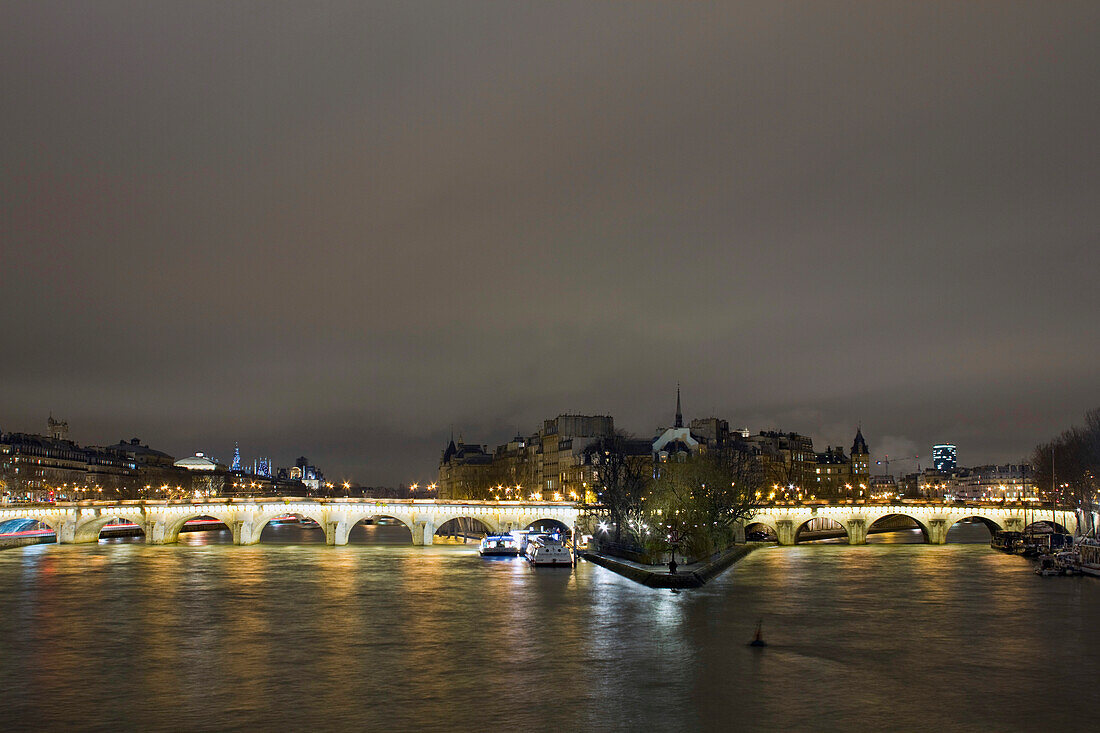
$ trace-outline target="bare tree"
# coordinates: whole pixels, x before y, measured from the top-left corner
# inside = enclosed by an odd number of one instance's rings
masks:
[[[653,490],[646,498],[644,531],[652,528],[655,542],[682,543],[686,552],[697,557],[704,557],[724,548],[734,541],[737,524],[751,516],[760,505],[764,480],[764,470],[755,456],[736,448],[722,451],[698,454],[681,463],[663,463]]]
[[[634,530],[642,514],[643,498],[652,478],[652,454],[640,451],[627,434],[619,431],[598,439],[585,450],[593,471],[598,503],[595,507],[588,507],[590,513],[606,516],[612,524],[614,541],[622,543],[624,530],[630,536],[636,536]]]
[[[1073,426],[1049,442],[1036,447],[1031,460],[1040,494],[1050,501],[1055,501],[1085,512],[1096,511],[1100,486],[1100,409],[1094,409],[1086,413],[1084,427]]]

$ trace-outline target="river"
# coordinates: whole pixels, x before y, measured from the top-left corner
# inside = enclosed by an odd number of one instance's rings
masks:
[[[85,545],[43,545],[0,551],[0,729],[31,726],[44,730],[481,730],[486,728],[572,730],[955,730],[1095,729],[1100,712],[1100,579],[1037,577],[1032,562],[990,550],[987,544],[916,545],[912,532],[877,536],[865,547],[825,543],[759,550],[701,589],[679,593],[648,589],[586,562],[571,570],[528,567],[522,560],[478,558],[474,544],[411,547],[403,527],[357,527],[348,547],[324,547],[321,531],[285,525],[266,529],[261,546],[233,547],[224,531],[184,534],[180,546],[145,546],[140,539]],[[770,647],[748,648],[759,618]]]

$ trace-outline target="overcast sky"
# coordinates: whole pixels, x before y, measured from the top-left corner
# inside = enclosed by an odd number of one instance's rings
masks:
[[[850,442],[859,421],[874,453],[928,456],[933,441],[956,441],[962,464],[1014,460],[1100,403],[1100,134],[1100,3],[549,2],[69,3],[0,3],[0,429],[42,433],[48,413],[68,419],[77,442],[101,445],[134,436],[180,457],[201,450],[228,461],[236,439],[246,459],[265,454],[282,466],[304,453],[331,477],[382,485],[432,479],[451,427],[470,442],[496,443],[562,412],[612,414],[618,426],[644,437],[671,421],[679,381],[686,418],[720,416],[735,426],[807,432],[819,447]]]

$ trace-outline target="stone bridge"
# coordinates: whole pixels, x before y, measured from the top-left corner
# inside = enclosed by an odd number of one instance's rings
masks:
[[[358,499],[315,499],[275,497],[242,499],[215,499],[197,502],[138,501],[11,505],[0,505],[0,521],[19,518],[35,519],[51,527],[61,544],[97,542],[103,527],[114,520],[131,521],[142,530],[149,545],[175,543],[184,524],[193,519],[212,516],[232,531],[234,544],[250,545],[258,542],[264,527],[275,517],[293,514],[314,520],[324,531],[328,545],[347,545],[350,529],[362,520],[390,517],[409,527],[415,545],[432,544],[436,530],[448,521],[461,518],[477,520],[491,533],[525,528],[539,521],[556,520],[575,532],[582,519],[582,509],[572,502],[466,501]],[[743,531],[756,525],[773,531],[780,545],[795,545],[804,526],[813,519],[833,519],[846,533],[850,545],[865,544],[871,526],[881,519],[903,517],[914,521],[929,544],[945,544],[949,528],[963,519],[978,519],[992,531],[1000,529],[1021,531],[1035,522],[1055,520],[1051,510],[1032,507],[941,504],[843,504],[775,506],[762,507],[742,527]],[[1074,512],[1057,512],[1057,525],[1072,533],[1078,526]]]
[[[856,505],[778,506],[763,507],[744,524],[748,530],[755,524],[774,531],[780,545],[795,545],[801,528],[814,519],[832,519],[846,531],[849,544],[857,545],[866,543],[868,532],[878,520],[890,517],[903,517],[914,520],[929,544],[945,544],[949,529],[957,522],[968,519],[981,520],[991,531],[1002,530],[1023,531],[1025,527],[1037,522],[1054,521],[1068,532],[1075,532],[1077,525],[1076,515],[1071,511],[1054,513],[1048,509],[1039,510],[1033,507],[942,504],[899,505],[855,504]]]
[[[276,497],[247,499],[216,499],[198,502],[137,501],[0,506],[0,521],[19,518],[33,519],[48,525],[56,534],[58,543],[67,544],[97,542],[105,525],[114,520],[131,521],[142,530],[148,544],[176,543],[181,529],[188,520],[212,516],[232,531],[234,544],[249,545],[257,543],[264,527],[275,517],[293,514],[314,520],[324,530],[327,545],[346,545],[351,527],[363,520],[385,517],[395,519],[409,528],[415,545],[431,545],[437,529],[450,520],[464,518],[476,520],[492,533],[525,528],[536,522],[552,520],[574,530],[580,512],[572,502],[510,502],[358,499],[307,499]]]

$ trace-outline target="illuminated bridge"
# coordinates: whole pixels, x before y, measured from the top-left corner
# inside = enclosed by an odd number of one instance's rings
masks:
[[[390,517],[408,527],[415,545],[431,545],[437,528],[454,519],[473,519],[492,532],[522,529],[539,522],[556,521],[573,531],[581,511],[572,502],[462,501],[355,499],[303,499],[275,497],[246,499],[226,499],[192,502],[140,501],[12,505],[0,506],[0,524],[13,519],[29,519],[41,522],[53,530],[59,543],[66,544],[97,542],[107,524],[117,521],[131,522],[140,528],[149,544],[168,544],[177,542],[181,530],[188,521],[208,517],[218,520],[232,531],[234,544],[249,545],[259,542],[262,529],[276,517],[295,515],[313,520],[324,530],[327,545],[347,545],[350,529],[361,521]]]
[[[271,498],[221,499],[193,502],[143,501],[0,505],[0,525],[15,519],[37,520],[48,526],[62,544],[97,542],[106,525],[120,521],[134,523],[150,544],[174,544],[186,522],[203,518],[215,519],[232,531],[234,544],[249,545],[259,542],[264,527],[274,519],[288,515],[311,519],[322,529],[329,545],[347,545],[350,530],[360,521],[390,518],[408,527],[415,545],[432,544],[437,529],[454,519],[477,520],[487,531],[498,532],[525,528],[540,522],[558,522],[574,532],[585,518],[582,509],[573,502],[467,501],[357,499],[306,499],[275,497]],[[834,529],[833,536],[846,537],[850,545],[865,544],[869,533],[916,526],[929,544],[945,544],[950,527],[963,520],[981,521],[993,532],[999,529],[1020,531],[1037,522],[1053,523],[1060,530],[1075,532],[1078,522],[1073,512],[1057,512],[1033,507],[944,504],[841,504],[837,505],[779,505],[762,507],[741,526],[741,542],[745,531],[767,529],[781,545],[791,545]]]
[[[991,533],[997,530],[1023,531],[1026,527],[1039,522],[1051,523],[1061,530],[1075,532],[1077,525],[1076,515],[1072,511],[1060,512],[1032,507],[946,504],[902,504],[890,505],[868,504],[842,505],[807,505],[762,507],[744,524],[747,530],[764,528],[774,534],[780,545],[795,545],[803,531],[828,525],[846,533],[849,544],[865,544],[869,532],[884,526],[897,527],[896,519],[911,520],[922,533],[928,544],[945,544],[948,532],[953,525],[963,520],[976,520],[985,524]]]

